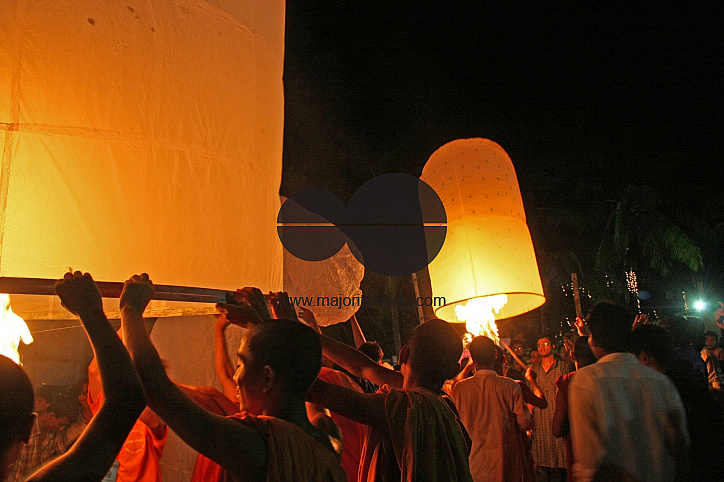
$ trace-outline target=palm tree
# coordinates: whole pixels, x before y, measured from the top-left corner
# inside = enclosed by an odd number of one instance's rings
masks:
[[[623,278],[624,273],[630,270],[646,269],[662,277],[668,276],[676,263],[680,263],[695,273],[703,267],[702,252],[698,245],[675,224],[661,212],[661,200],[654,189],[644,186],[639,187],[629,186],[619,199],[603,202],[609,209],[600,243],[596,252],[595,267],[598,274],[609,279],[610,294],[615,298],[629,302],[630,296]]]

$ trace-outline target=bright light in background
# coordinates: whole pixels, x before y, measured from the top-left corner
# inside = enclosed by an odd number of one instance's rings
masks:
[[[25,344],[29,344],[33,342],[33,338],[24,320],[13,312],[10,303],[10,299],[8,294],[0,293],[0,354],[11,359],[16,363],[20,363],[18,348],[21,341]]]
[[[497,344],[499,343],[499,338],[497,326],[495,322],[495,314],[499,312],[508,301],[507,295],[503,294],[491,296],[476,298],[470,300],[464,305],[459,305],[455,307],[455,315],[458,321],[465,322],[467,331],[476,336],[483,335],[489,337]]]
[[[706,304],[704,301],[700,300],[699,300],[694,303],[694,308],[699,311],[701,311],[705,309],[706,308]]]

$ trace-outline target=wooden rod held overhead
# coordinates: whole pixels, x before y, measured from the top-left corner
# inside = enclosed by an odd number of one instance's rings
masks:
[[[229,292],[225,290],[211,289],[194,287],[167,285],[154,285],[154,295],[152,299],[170,301],[210,303],[225,303]],[[53,279],[36,278],[0,277],[0,293],[13,294],[42,295],[55,295],[54,287],[57,280]],[[95,281],[103,298],[119,298],[122,292],[124,283],[120,282]]]

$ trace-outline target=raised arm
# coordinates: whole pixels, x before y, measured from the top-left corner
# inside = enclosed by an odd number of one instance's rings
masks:
[[[522,390],[516,390],[513,399],[513,409],[516,416],[516,422],[519,428],[524,431],[531,430],[534,425],[534,421],[532,413],[529,410],[524,401]],[[519,382],[518,387],[520,388],[523,384]]]
[[[267,452],[266,443],[258,432],[234,420],[212,414],[192,401],[169,379],[159,356],[146,330],[142,315],[153,293],[152,285],[146,274],[134,276],[126,282],[120,301],[121,317],[124,339],[140,377],[150,406],[188,445],[220,465],[240,479],[256,479],[264,476],[266,470]]]
[[[237,386],[233,379],[234,370],[229,359],[225,335],[225,331],[230,324],[224,315],[220,315],[214,327],[214,365],[216,374],[221,384],[224,395],[232,401],[236,400],[236,392]]]
[[[37,471],[26,480],[33,481],[101,480],[110,468],[137,418],[145,408],[146,403],[140,381],[134,369],[129,355],[104,314],[100,293],[90,275],[77,272],[66,274],[63,280],[57,281],[55,289],[65,307],[80,317],[94,351],[102,379],[102,384],[106,401],[83,433],[67,453]]]
[[[330,410],[357,422],[384,430],[388,430],[385,409],[385,395],[380,393],[368,394],[355,391],[317,379],[310,389],[307,395],[307,401],[325,407]]]
[[[528,403],[536,407],[543,409],[547,408],[548,404],[542,391],[537,384],[537,375],[530,365],[526,370],[526,371],[524,376],[529,385],[529,390],[527,394],[524,388],[523,391],[524,400]]]
[[[343,343],[324,335],[320,335],[321,342],[324,356],[325,356],[344,368],[355,376],[366,379],[380,386],[387,384],[394,388],[402,388],[404,380],[403,374],[384,367],[376,363],[365,354]]]

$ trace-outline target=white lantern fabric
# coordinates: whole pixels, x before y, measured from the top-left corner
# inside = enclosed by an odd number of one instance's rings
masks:
[[[346,243],[337,253],[327,259],[318,261],[307,261],[299,258],[284,250],[284,289],[295,303],[304,306],[313,313],[319,326],[327,326],[347,321],[360,309],[362,298],[361,282],[364,276],[365,268],[354,256]],[[282,203],[291,203],[286,205],[287,213],[293,209],[298,219],[307,219],[309,224],[329,224],[329,221],[307,210],[291,199],[282,198]],[[310,243],[324,244],[329,242],[329,235],[328,231],[308,230],[305,235],[317,238],[309,239]]]
[[[421,179],[431,186],[441,198],[447,214],[447,232],[445,242],[439,254],[428,266],[434,295],[445,297],[445,305],[436,309],[437,317],[456,322],[455,309],[476,298],[507,294],[507,302],[495,314],[495,320],[522,314],[542,305],[545,301],[533,247],[515,172],[509,156],[497,143],[487,139],[473,138],[455,140],[443,146],[433,153],[423,169]]]
[[[57,278],[70,268],[91,272],[97,280],[120,281],[137,272],[147,271],[156,283],[227,289],[256,285],[265,290],[282,289],[282,248],[276,233],[283,137],[283,105],[284,1],[194,0],[153,2],[22,0],[5,0],[0,3],[0,215],[0,276]],[[45,298],[12,296],[14,311],[28,318],[65,316],[61,307]],[[162,303],[154,303],[159,313],[179,314]]]

